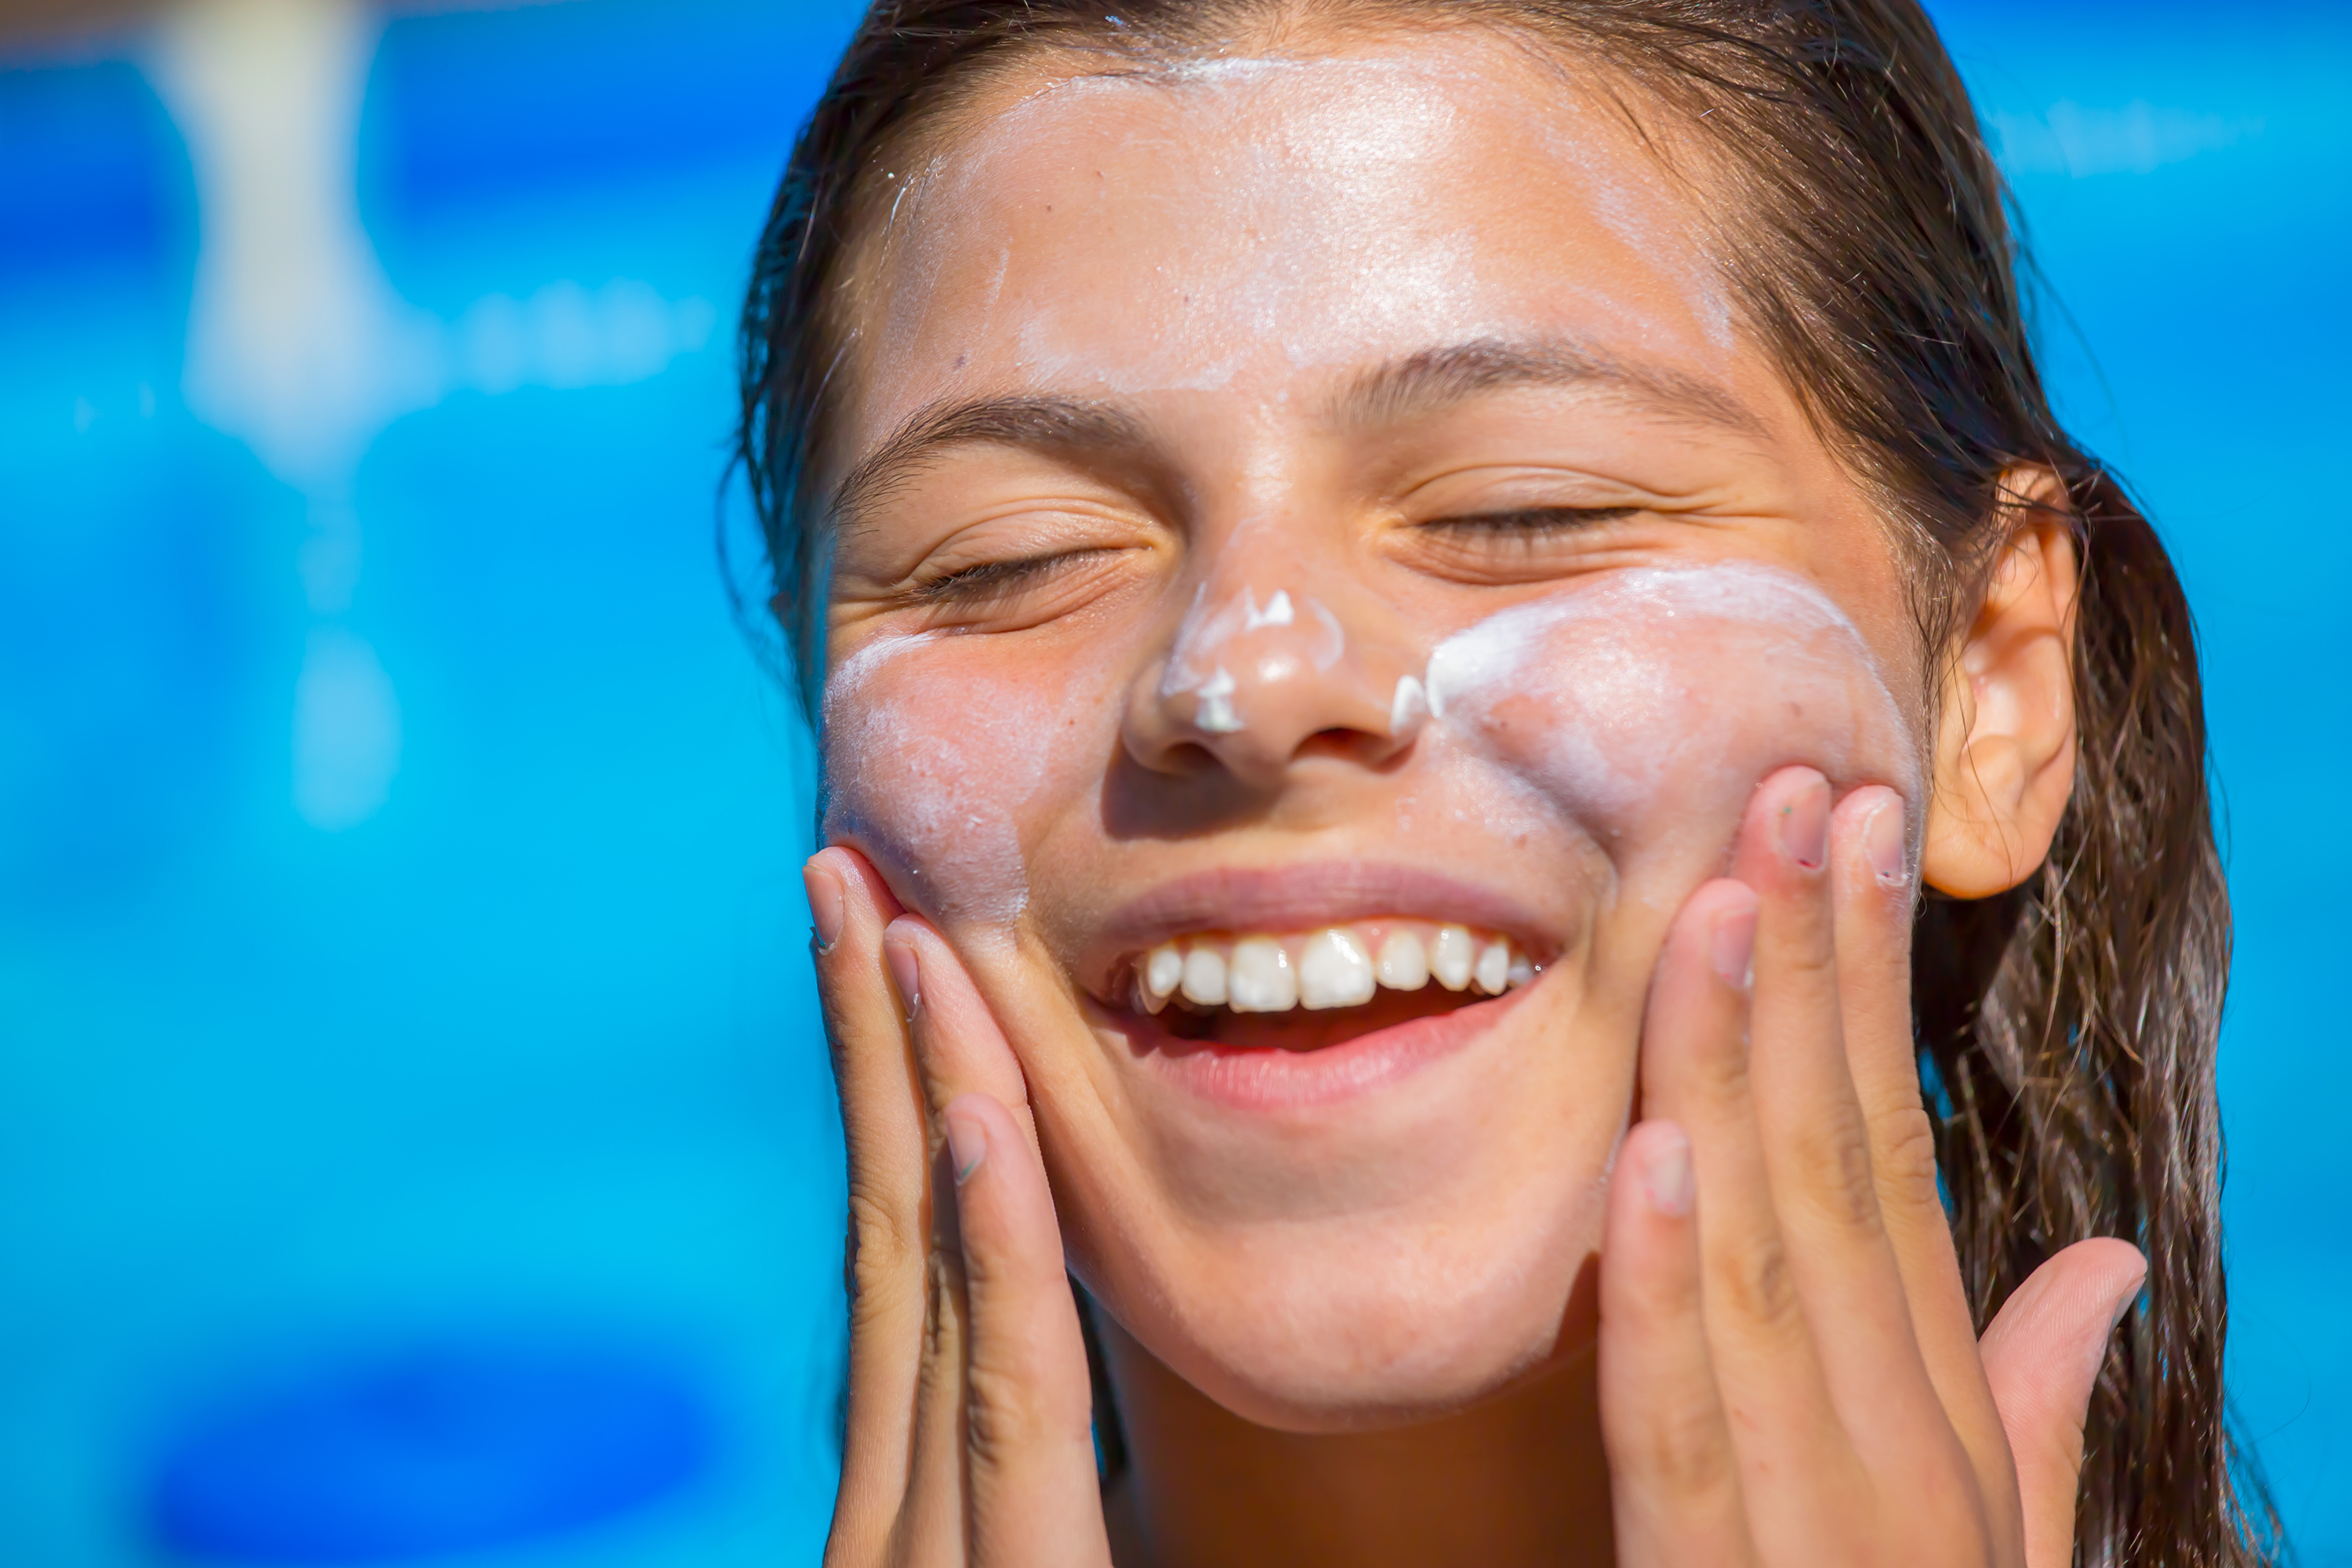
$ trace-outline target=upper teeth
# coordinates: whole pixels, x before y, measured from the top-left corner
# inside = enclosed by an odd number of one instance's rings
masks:
[[[1532,981],[1537,967],[1506,938],[1476,935],[1462,925],[1382,921],[1288,936],[1195,937],[1165,942],[1151,950],[1139,965],[1134,981],[1135,1000],[1146,1010],[1156,1014],[1175,995],[1196,1007],[1262,1013],[1352,1006],[1369,1002],[1379,986],[1405,992],[1423,989],[1433,977],[1448,989],[1496,994]]]

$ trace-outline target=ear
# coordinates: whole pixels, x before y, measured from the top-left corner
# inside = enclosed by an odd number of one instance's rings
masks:
[[[1936,750],[1934,790],[1926,826],[1922,875],[1927,884],[1957,898],[1978,900],[2018,886],[2044,862],[2073,787],[2077,741],[2073,685],[2073,658],[2080,576],[2070,499],[2063,480],[2046,467],[2015,468],[2002,477],[2002,522],[2009,533],[1971,625],[1944,679]]]

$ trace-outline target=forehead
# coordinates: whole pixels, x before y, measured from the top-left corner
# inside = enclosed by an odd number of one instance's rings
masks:
[[[1738,370],[1726,289],[1707,256],[1696,201],[1639,137],[1594,70],[1480,29],[1456,29],[1314,56],[1204,61],[1100,74],[1036,73],[992,87],[923,155],[885,173],[856,284],[847,445],[856,452],[940,400],[1015,392],[1122,398],[1213,393],[1248,405],[1281,405],[1362,366],[1475,339],[1551,339],[1722,384]]]

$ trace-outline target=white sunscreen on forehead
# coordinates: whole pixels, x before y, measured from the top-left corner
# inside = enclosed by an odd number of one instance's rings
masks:
[[[1725,291],[1701,252],[1661,268],[1655,258],[1691,250],[1683,198],[1630,142],[1606,104],[1547,95],[1545,113],[1496,122],[1522,63],[1505,41],[1464,39],[1391,53],[1182,63],[1047,81],[961,132],[916,168],[899,171],[875,261],[887,279],[882,308],[862,344],[882,426],[919,406],[947,363],[979,342],[986,372],[1036,385],[1083,387],[1098,395],[1236,391],[1262,398],[1299,374],[1452,342],[1544,337],[1573,315],[1578,333],[1713,361],[1727,348]],[[1556,268],[1532,291],[1523,269],[1497,266],[1475,197],[1481,158],[1509,157],[1589,215],[1607,246],[1645,259],[1601,269]],[[1073,146],[1103,148],[1156,173],[1104,183],[1070,178]],[[1672,299],[1626,285],[1640,270],[1659,274]],[[1070,258],[1108,253],[1081,281]],[[1045,247],[1034,217],[1044,209],[1059,243]]]

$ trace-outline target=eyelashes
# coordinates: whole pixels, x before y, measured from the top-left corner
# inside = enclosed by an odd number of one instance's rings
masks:
[[[979,563],[912,586],[905,596],[915,605],[985,607],[1009,600],[1023,592],[1031,590],[1076,566],[1114,552],[1107,550],[1085,550]]]
[[[1074,571],[1120,552],[1111,548],[1083,549],[982,563],[908,587],[901,596],[909,605],[971,612],[1003,607]],[[1415,526],[1419,531],[1438,536],[1461,546],[1534,550],[1551,541],[1635,515],[1643,509],[1633,506],[1607,507],[1533,507],[1432,520]]]
[[[1537,507],[1432,520],[1418,527],[1458,539],[1496,542],[1509,541],[1528,547],[1550,537],[1588,529],[1635,515],[1641,509],[1631,506],[1608,507]]]

